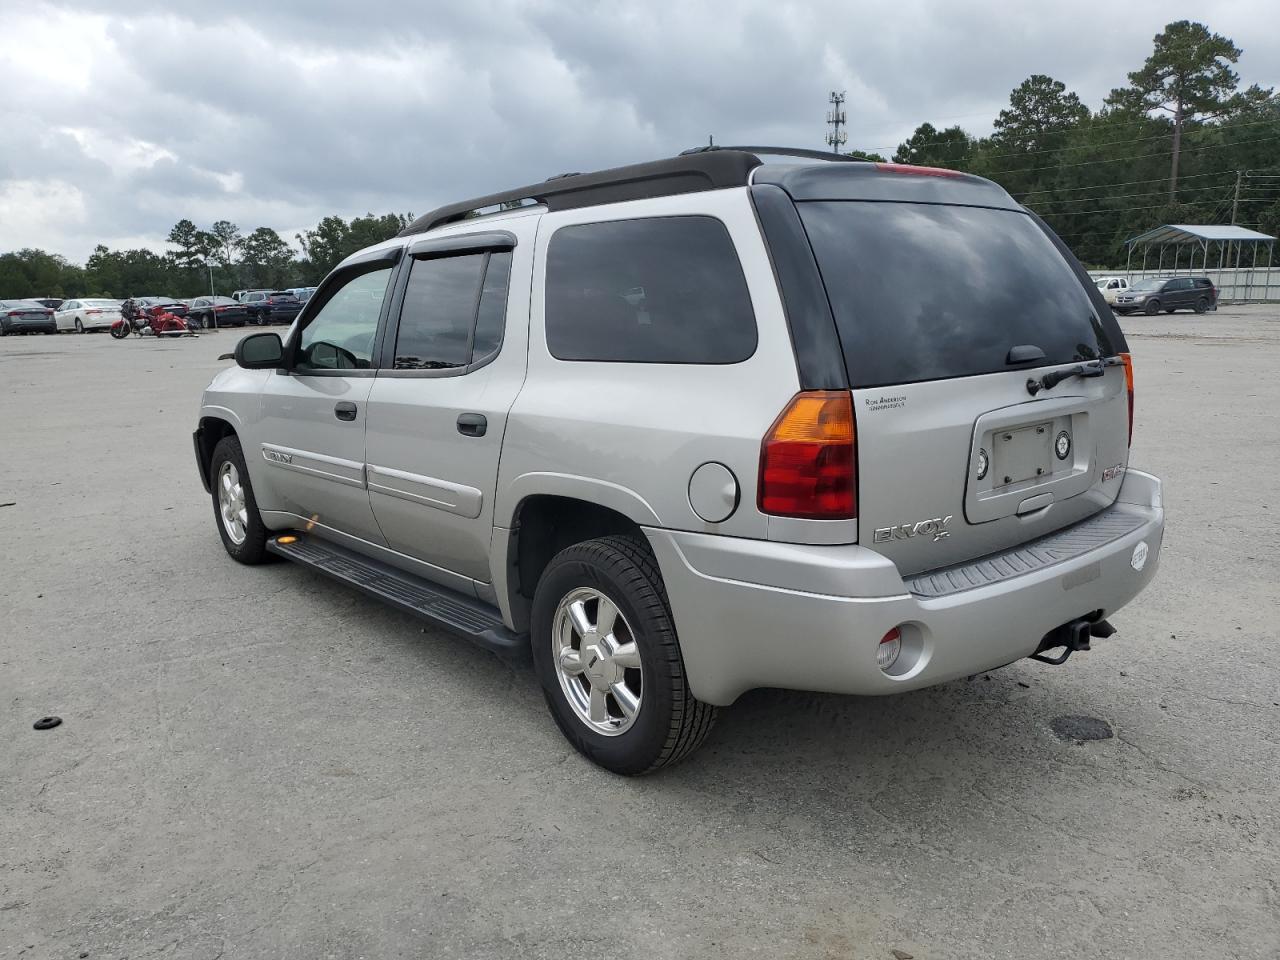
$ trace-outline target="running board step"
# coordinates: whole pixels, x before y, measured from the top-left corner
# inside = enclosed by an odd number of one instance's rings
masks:
[[[478,600],[324,540],[292,532],[269,539],[266,546],[270,552],[310,568],[401,610],[462,635],[480,646],[503,655],[521,653],[528,649],[529,635],[513,632],[503,622],[497,609]]]

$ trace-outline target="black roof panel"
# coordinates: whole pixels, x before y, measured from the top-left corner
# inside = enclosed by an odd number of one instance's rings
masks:
[[[544,204],[552,211],[653,197],[695,192],[746,185],[751,170],[761,164],[760,159],[752,153],[732,150],[716,150],[589,173],[562,175],[546,181],[444,206],[416,219],[401,232],[400,237],[421,233],[442,225],[464,219],[473,211],[528,199]]]

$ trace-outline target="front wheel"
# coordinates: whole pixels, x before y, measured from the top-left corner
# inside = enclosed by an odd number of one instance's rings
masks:
[[[218,530],[227,553],[236,561],[249,565],[261,564],[267,557],[266,546],[268,535],[257,507],[239,439],[232,435],[223,438],[215,447],[210,463],[213,509]]]
[[[1159,301],[1148,301],[1144,309],[1145,315],[1152,316],[1158,314],[1160,307]]]
[[[109,332],[112,337],[116,339],[123,339],[128,337],[130,332],[130,324],[128,320],[112,325]]]
[[[618,774],[635,775],[648,773],[687,757],[703,742],[715,722],[716,708],[697,700],[690,691],[660,572],[648,546],[638,537],[612,536],[576,544],[556,554],[538,581],[532,608],[532,642],[535,667],[553,718],[569,742],[588,759]]]

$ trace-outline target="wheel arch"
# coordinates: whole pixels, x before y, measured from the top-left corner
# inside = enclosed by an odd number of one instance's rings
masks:
[[[207,414],[200,418],[194,437],[197,455],[197,464],[201,479],[206,492],[211,492],[211,480],[210,471],[212,456],[217,444],[227,436],[239,436],[236,427],[230,419],[220,414]]]
[[[494,563],[502,562],[502,583],[497,591],[514,630],[529,631],[533,596],[539,579],[553,557],[568,546],[608,535],[627,534],[644,537],[641,527],[644,513],[637,517],[588,497],[558,493],[530,493],[521,498],[514,508],[508,528],[497,528]],[[505,537],[505,550],[500,539]]]

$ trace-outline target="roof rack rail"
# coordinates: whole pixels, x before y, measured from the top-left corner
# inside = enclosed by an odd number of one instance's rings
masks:
[[[692,148],[682,151],[681,156],[685,156],[724,150],[750,153],[824,160],[828,161],[864,163],[871,162],[861,158],[831,152],[802,148],[775,146],[763,146],[711,145]]]
[[[442,225],[462,220],[479,210],[529,200],[546,205],[551,211],[746,185],[751,171],[762,161],[749,150],[718,148],[713,151],[683,154],[672,158],[614,168],[591,173],[562,175],[543,182],[443,206],[414,220],[398,236],[407,236],[422,233]]]

